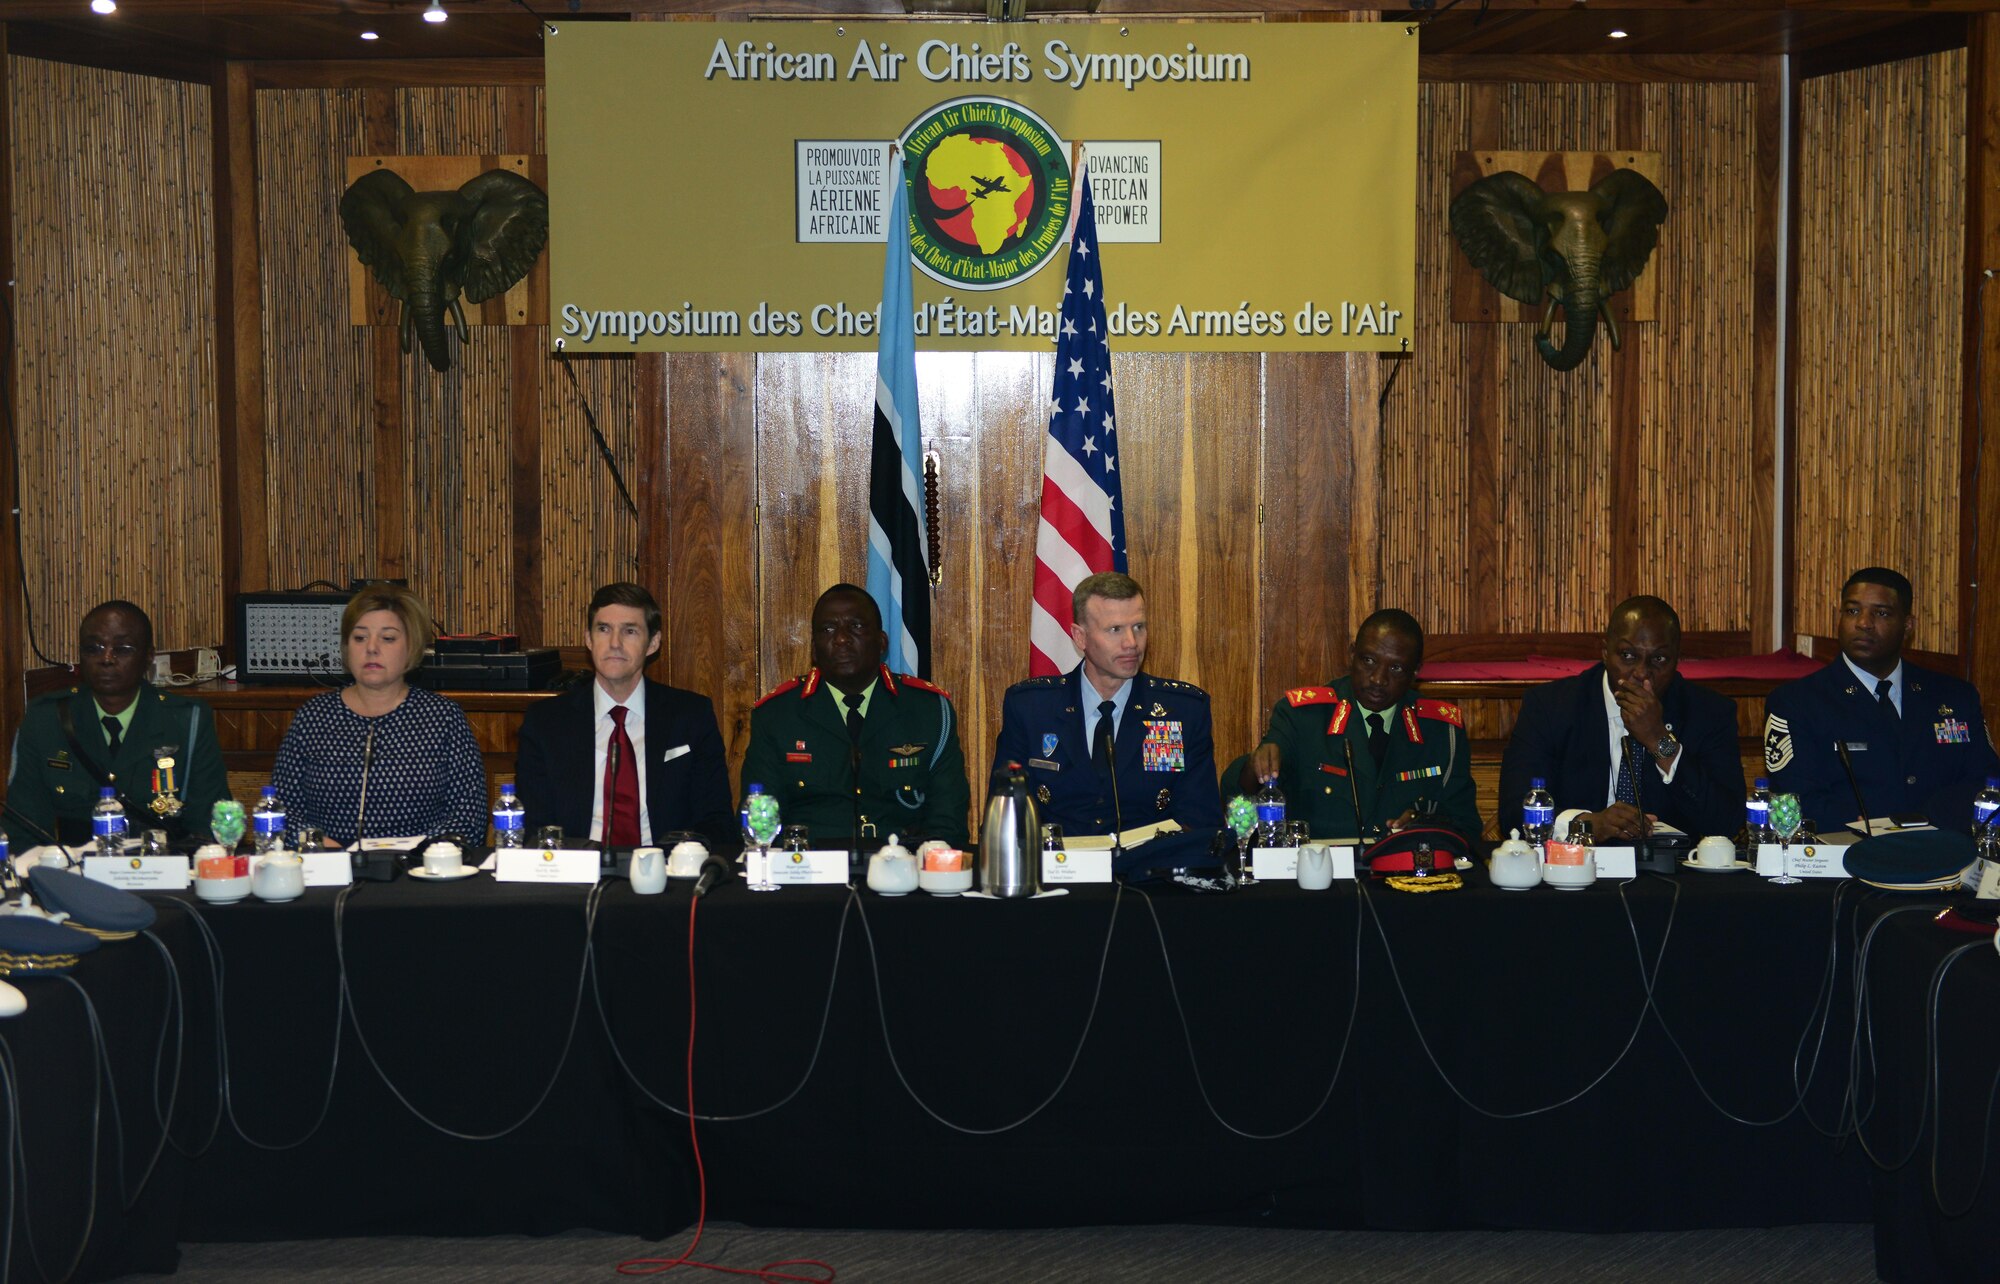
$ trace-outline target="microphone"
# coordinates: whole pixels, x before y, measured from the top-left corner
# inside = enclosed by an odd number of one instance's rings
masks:
[[[1113,798],[1115,830],[1113,846],[1114,858],[1122,851],[1122,836],[1124,829],[1122,818],[1122,805],[1116,777],[1117,735],[1115,715],[1104,715],[1110,720],[1107,730],[1108,767]]]
[[[1367,840],[1366,828],[1362,819],[1362,814],[1358,796],[1358,788],[1355,783],[1355,767],[1351,740],[1343,733],[1341,740],[1345,759],[1347,775],[1347,784],[1356,824],[1357,841],[1365,845]]]
[[[1869,812],[1852,766],[1849,749],[1844,739],[1835,739],[1835,749],[1849,783],[1859,810],[1859,817],[1864,837],[1870,836]]]
[[[609,799],[615,794],[615,785],[620,763],[620,747],[614,735],[608,739],[605,772],[605,790],[606,804],[602,827],[599,837],[602,862],[608,866],[612,861],[612,844],[610,838],[610,832],[613,821]]]
[[[357,813],[355,843],[356,855],[360,853],[365,833],[365,816],[369,782],[372,764],[375,727],[371,724],[365,737],[359,799]]]
[[[727,880],[732,874],[729,864],[711,853],[703,861],[699,877],[693,889],[693,896],[702,897],[719,882]]]
[[[47,845],[53,846],[63,853],[66,860],[73,866],[77,863],[77,855],[45,828],[19,811],[11,802],[0,802],[0,812],[12,817],[24,826],[29,829]]]
[[[1626,733],[1622,738],[1624,764],[1632,779],[1635,803],[1641,813],[1642,826],[1646,824],[1644,817],[1643,793],[1644,783],[1641,771],[1640,751],[1634,737]],[[1643,827],[1635,843],[1635,863],[1639,868],[1650,869],[1655,865],[1649,827]]]

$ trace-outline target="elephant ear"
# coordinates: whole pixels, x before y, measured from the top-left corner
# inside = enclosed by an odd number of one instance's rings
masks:
[[[1557,274],[1546,260],[1548,236],[1537,213],[1545,195],[1535,183],[1518,172],[1502,171],[1473,182],[1453,200],[1449,212],[1450,227],[1467,257],[1497,291],[1526,304],[1540,304],[1548,282]]]
[[[1658,242],[1658,230],[1669,210],[1663,195],[1651,181],[1632,169],[1618,169],[1592,187],[1592,193],[1601,199],[1599,220],[1606,232],[1606,242],[1600,268],[1600,281],[1606,295],[1628,289],[1642,270]]]
[[[531,181],[512,172],[495,169],[482,174],[462,186],[457,193],[468,209],[457,237],[464,296],[477,303],[504,292],[528,273],[548,241],[548,208],[546,195]]]
[[[408,286],[396,245],[404,223],[406,203],[415,193],[409,184],[393,171],[378,168],[363,175],[350,185],[339,202],[339,212],[348,238],[361,262],[390,295],[400,301],[408,301]]]

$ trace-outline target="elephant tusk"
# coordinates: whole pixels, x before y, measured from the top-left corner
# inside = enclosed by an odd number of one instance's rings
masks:
[[[449,311],[454,319],[458,335],[462,344],[469,343],[469,335],[467,323],[460,298],[454,296],[449,303]]]
[[[408,355],[411,350],[413,327],[413,318],[407,303],[402,303],[400,307],[399,324],[400,333],[399,337],[400,349],[403,354]]]
[[[1614,351],[1622,350],[1620,334],[1613,315],[1606,302],[1600,301],[1599,312],[1603,319]]]
[[[1551,295],[1546,301],[1543,315],[1537,336],[1545,337],[1551,332],[1555,312],[1558,305],[1557,296]]]

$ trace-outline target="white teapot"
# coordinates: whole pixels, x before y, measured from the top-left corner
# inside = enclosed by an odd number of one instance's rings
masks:
[[[1490,877],[1494,886],[1507,890],[1527,890],[1542,883],[1542,872],[1534,847],[1520,838],[1519,829],[1510,830],[1509,839],[1495,847],[1490,864]]]
[[[884,896],[901,896],[916,890],[919,884],[917,857],[900,843],[899,836],[891,833],[887,844],[870,858],[866,882],[870,889]]]
[[[283,902],[295,899],[304,891],[304,874],[302,857],[298,854],[282,850],[273,850],[256,861],[251,877],[251,891],[259,899],[272,902]]]

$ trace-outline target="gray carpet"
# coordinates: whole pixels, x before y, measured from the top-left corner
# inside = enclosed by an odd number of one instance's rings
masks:
[[[1618,1281],[1622,1284],[1858,1284],[1874,1280],[1871,1229],[1863,1224],[1613,1235],[1506,1232],[1407,1233],[1307,1231],[1195,1226],[1114,1227],[1031,1231],[894,1232],[754,1229],[719,1224],[708,1228],[697,1255],[704,1261],[750,1270],[780,1259],[810,1257],[831,1263],[843,1284],[1069,1284],[1132,1281],[1227,1281],[1232,1284],[1366,1281],[1370,1284],[1550,1284],[1554,1281]],[[654,1244],[626,1237],[577,1232],[550,1238],[423,1239],[393,1238],[254,1244],[185,1245],[180,1279],[219,1284],[320,1280],[354,1284],[434,1284],[453,1281],[518,1282],[613,1280],[615,1264],[632,1256],[679,1255],[688,1236]],[[722,1281],[736,1277],[684,1269],[670,1273],[675,1279]]]

